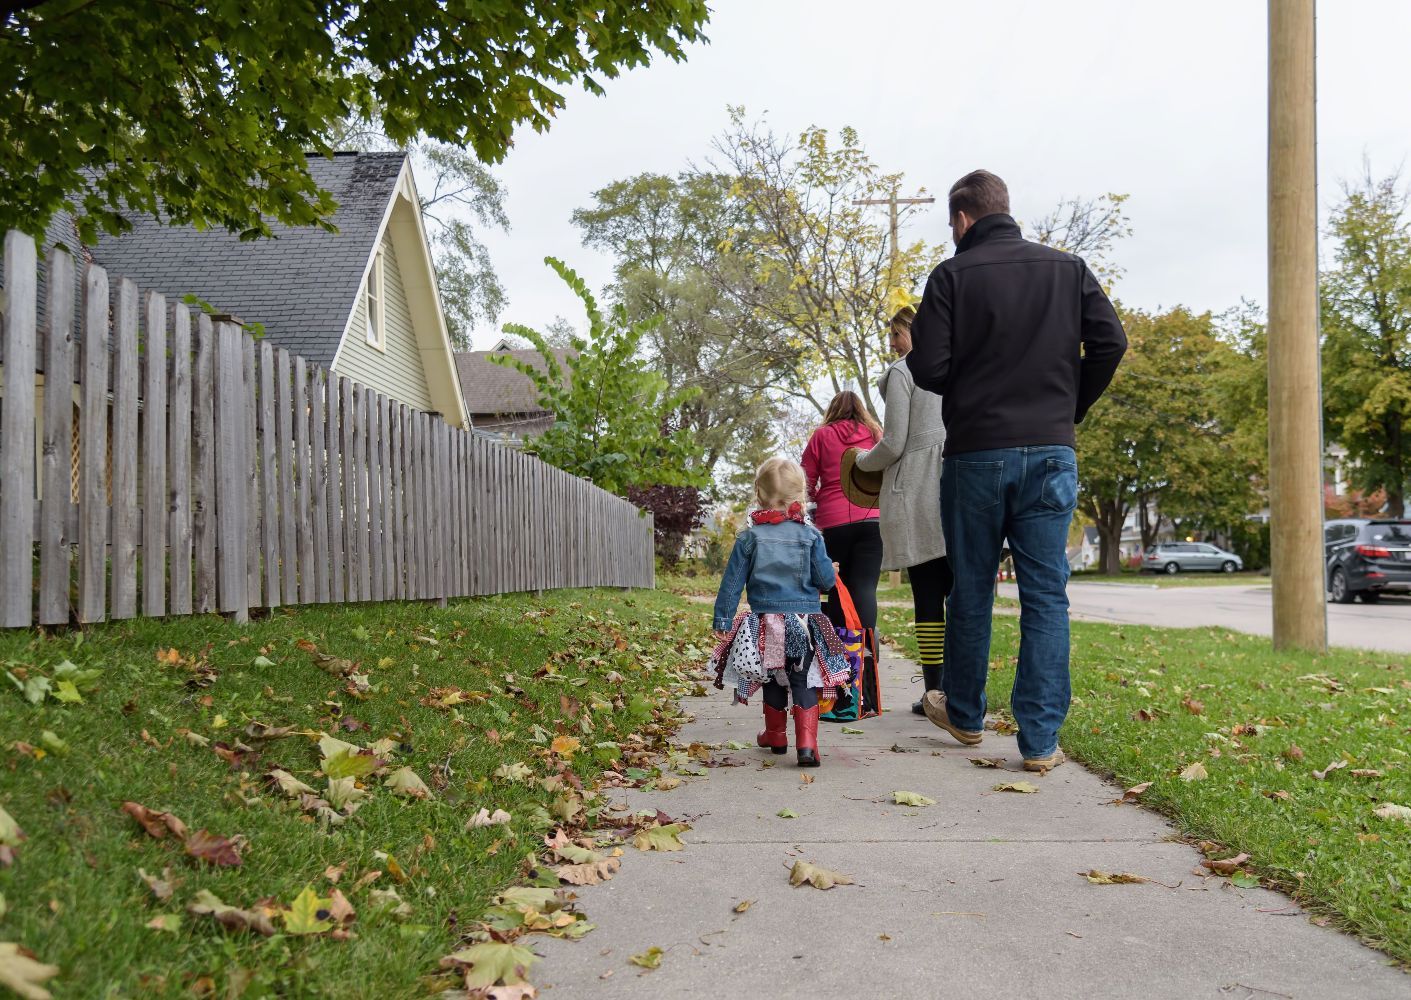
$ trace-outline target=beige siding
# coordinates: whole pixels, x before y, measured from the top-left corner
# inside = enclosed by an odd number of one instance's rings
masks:
[[[385,353],[367,344],[365,323],[366,299],[360,292],[352,324],[334,371],[422,411],[434,410],[411,319],[397,257],[390,241],[383,239],[383,251],[386,339]]]

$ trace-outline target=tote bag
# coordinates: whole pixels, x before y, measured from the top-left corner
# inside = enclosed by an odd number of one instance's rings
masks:
[[[846,655],[853,668],[853,681],[848,687],[839,689],[838,697],[830,711],[820,715],[820,720],[832,722],[850,722],[879,715],[882,711],[878,665],[876,629],[864,629],[850,594],[840,578],[836,582],[836,595],[845,625],[835,626]]]

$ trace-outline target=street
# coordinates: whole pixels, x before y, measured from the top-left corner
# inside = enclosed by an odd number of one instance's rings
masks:
[[[1072,618],[1083,620],[1174,627],[1218,626],[1265,636],[1271,633],[1271,589],[1266,586],[1220,586],[1159,589],[1153,585],[1084,583],[1070,583],[1068,588]],[[1411,654],[1411,599],[1385,596],[1380,604],[1327,605],[1329,644]],[[998,590],[1003,597],[1018,598],[1017,586],[1003,583]]]

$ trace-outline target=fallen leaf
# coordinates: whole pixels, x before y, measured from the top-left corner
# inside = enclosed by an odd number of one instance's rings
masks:
[[[1209,776],[1203,764],[1199,762],[1195,762],[1186,767],[1180,774],[1180,778],[1185,781],[1191,781],[1204,780]]]
[[[1110,873],[1095,869],[1091,869],[1086,872],[1080,872],[1079,875],[1086,878],[1090,883],[1103,885],[1116,884],[1138,884],[1148,882],[1146,878],[1130,873]]]
[[[181,885],[184,879],[173,876],[171,867],[165,867],[160,878],[150,875],[143,869],[139,868],[138,875],[151,891],[157,900],[164,902],[171,899],[175,889]]]
[[[184,823],[169,812],[158,813],[136,802],[128,801],[123,803],[122,810],[132,816],[144,829],[149,835],[157,839],[163,839],[169,831],[179,838],[185,838],[188,832]]]
[[[527,947],[501,942],[491,941],[476,944],[442,958],[440,964],[442,968],[452,968],[463,972],[466,988],[472,990],[488,988],[502,982],[508,985],[524,983],[527,971],[539,957]]]
[[[1376,769],[1353,769],[1349,772],[1355,777],[1374,778],[1378,778],[1383,777],[1383,772]]]
[[[814,775],[810,774],[804,774],[800,776],[800,782],[803,784],[810,784],[814,783],[815,779]],[[773,762],[767,762],[771,767]]]
[[[570,760],[574,754],[581,746],[581,742],[577,737],[567,736],[556,736],[550,743],[550,752]]]
[[[333,884],[337,884],[347,869],[349,863],[345,862],[335,866],[327,866],[324,872],[324,878]]]
[[[733,912],[740,914],[747,912],[755,901],[746,899],[733,907]]]
[[[328,779],[325,797],[332,808],[343,811],[350,816],[370,795],[368,791],[357,786],[356,779],[352,777]]]
[[[470,830],[495,825],[508,825],[512,819],[509,813],[501,809],[497,809],[491,814],[487,808],[482,808],[466,822],[465,829]]]
[[[1120,798],[1112,801],[1119,804],[1134,802],[1138,801],[1140,797],[1154,782],[1148,781],[1131,787],[1125,790]]]
[[[424,799],[431,796],[431,791],[421,778],[409,767],[402,767],[391,773],[384,782],[384,786],[390,789],[393,793],[416,799]]]
[[[365,777],[385,767],[385,762],[379,758],[370,750],[340,748],[330,755],[323,758],[321,768],[324,774],[330,778],[354,777],[359,778]]]
[[[1389,802],[1376,807],[1373,814],[1382,819],[1395,820],[1411,824],[1411,807]]]
[[[844,734],[851,735],[865,735],[865,731],[861,729],[851,727],[843,726],[840,731]]]
[[[664,952],[660,947],[652,946],[642,953],[630,956],[628,961],[633,964],[646,969],[656,969],[660,966]]]
[[[1028,781],[1020,780],[1021,781],[1001,783],[994,785],[992,791],[1006,791],[1027,794],[1031,794],[1039,792],[1039,787]]]
[[[8,867],[12,865],[15,859],[15,849],[26,840],[27,836],[10,814],[0,807],[0,867]]]
[[[778,817],[787,819],[798,818],[798,814],[793,810],[788,808],[780,809],[776,814]]]
[[[1200,862],[1202,866],[1222,875],[1230,875],[1250,859],[1250,855],[1246,853],[1241,853],[1231,858],[1222,860],[1204,859]]]
[[[532,779],[532,772],[530,768],[521,762],[515,762],[500,765],[493,774],[494,777],[513,782],[524,782]]]
[[[1203,714],[1204,706],[1202,702],[1189,697],[1180,702],[1184,708],[1193,715],[1199,715]]]
[[[174,934],[180,930],[183,917],[179,914],[160,914],[147,922],[144,926],[150,929]]]
[[[927,806],[935,803],[936,800],[927,797],[914,792],[897,790],[893,792],[893,802],[896,804],[917,807]]]
[[[1288,801],[1292,798],[1291,793],[1285,790],[1279,789],[1280,790],[1265,791],[1263,794],[1267,797],[1283,801]]]
[[[253,931],[267,937],[273,936],[276,932],[267,910],[248,910],[229,906],[208,890],[200,890],[186,909],[189,914],[197,916],[211,916],[228,929]]]
[[[279,769],[274,769],[269,772],[268,777],[283,793],[291,797],[296,797],[301,794],[314,794],[314,789],[285,770]]]
[[[223,867],[233,867],[242,865],[240,854],[241,841],[237,838],[224,838],[202,829],[186,838],[184,846],[187,854],[214,866]]]
[[[1000,768],[1005,762],[1005,758],[968,758],[969,762],[976,767],[985,768]]]
[[[322,933],[333,928],[335,924],[329,918],[332,905],[332,898],[320,898],[311,886],[306,886],[282,915],[286,932],[295,935],[308,935]]]
[[[8,988],[24,1000],[49,1000],[52,994],[40,985],[61,972],[60,967],[39,962],[31,951],[11,942],[0,942],[0,985]]]
[[[633,840],[633,845],[640,850],[669,852],[682,850],[685,846],[679,838],[681,833],[690,829],[689,825],[680,823],[665,825],[655,825],[638,831]]]
[[[561,865],[553,869],[555,875],[562,881],[575,885],[595,885],[612,878],[620,868],[621,862],[619,858],[606,858],[601,860],[585,863]]]
[[[668,791],[677,787],[682,784],[682,779],[674,775],[662,775],[653,782],[657,791]]]
[[[802,860],[797,860],[790,871],[789,879],[791,886],[798,887],[806,883],[823,890],[830,889],[836,885],[849,885],[854,884],[852,877],[823,868]]]
[[[1247,872],[1238,871],[1230,875],[1230,882],[1235,885],[1242,888],[1255,888],[1259,886],[1260,882],[1257,876]]]
[[[1315,780],[1325,780],[1333,771],[1342,769],[1348,767],[1346,759],[1339,759],[1331,762],[1321,771],[1313,770],[1312,775]]]

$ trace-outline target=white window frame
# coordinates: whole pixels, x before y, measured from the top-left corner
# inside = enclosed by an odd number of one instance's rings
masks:
[[[379,248],[375,254],[368,275],[364,291],[365,319],[365,340],[368,345],[381,352],[386,351],[385,298],[384,260],[383,251]]]

